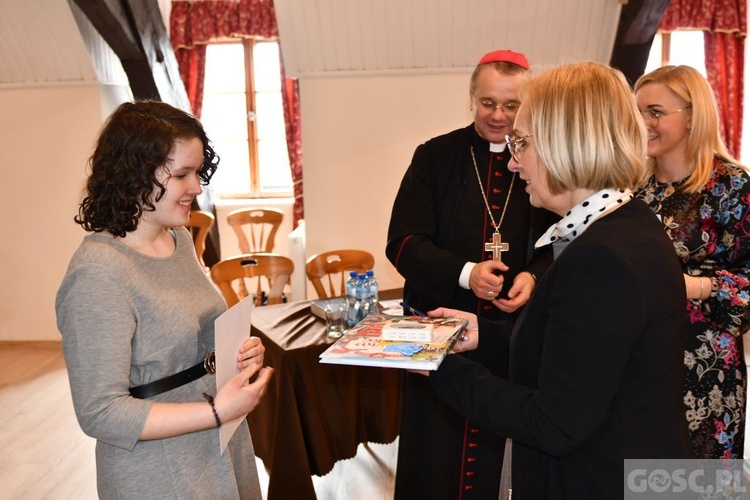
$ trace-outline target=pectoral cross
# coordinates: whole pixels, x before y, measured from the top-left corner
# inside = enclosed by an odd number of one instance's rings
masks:
[[[501,243],[501,236],[498,231],[492,234],[492,241],[485,243],[485,251],[493,253],[493,260],[497,261],[501,261],[501,252],[509,250],[509,243]]]

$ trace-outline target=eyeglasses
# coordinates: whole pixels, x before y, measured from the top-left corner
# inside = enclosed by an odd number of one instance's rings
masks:
[[[472,101],[476,104],[482,106],[486,111],[493,112],[497,110],[497,109],[501,109],[505,112],[514,113],[519,109],[520,103],[516,101],[510,101],[503,103],[497,103],[493,100],[489,99],[485,99],[477,100],[472,98]]]
[[[510,153],[514,160],[519,164],[519,158],[521,153],[525,150],[526,146],[526,139],[533,136],[533,134],[529,134],[524,136],[516,138],[512,138],[507,135],[505,137],[507,146]]]
[[[648,108],[640,112],[643,118],[647,125],[654,127],[658,126],[660,118],[683,111],[690,108],[692,106],[687,106],[683,108],[672,111],[666,111],[650,108]]]

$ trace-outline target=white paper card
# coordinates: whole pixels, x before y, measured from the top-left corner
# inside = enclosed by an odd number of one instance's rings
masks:
[[[253,305],[252,294],[226,311],[215,320],[216,383],[217,390],[238,373],[237,368],[237,357],[239,346],[250,336],[251,326],[251,316]],[[245,417],[243,416],[231,421],[223,422],[220,431],[220,451],[222,455],[231,438]]]
[[[404,314],[403,306],[401,306],[401,299],[396,299],[394,300],[384,300],[380,301],[380,312],[384,314],[391,315],[399,316]]]

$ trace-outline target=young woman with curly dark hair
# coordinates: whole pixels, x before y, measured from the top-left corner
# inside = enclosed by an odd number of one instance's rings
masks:
[[[96,232],[106,231],[118,237],[125,237],[126,233],[134,230],[143,211],[153,211],[154,207],[151,197],[154,186],[159,190],[153,200],[157,202],[164,196],[165,188],[156,177],[157,169],[166,164],[176,140],[197,139],[201,142],[203,161],[197,172],[202,185],[207,186],[217,167],[220,159],[212,147],[200,122],[192,116],[162,102],[143,101],[136,103],[125,103],[109,118],[102,131],[95,151],[91,159],[91,174],[87,183],[88,196],[82,202],[76,222],[82,225],[85,230]]]
[[[56,300],[57,319],[77,418],[85,433],[97,439],[96,454],[99,498],[261,498],[250,433],[243,417],[255,408],[266,389],[273,370],[263,367],[264,348],[258,338],[248,338],[239,348],[236,359],[238,374],[217,391],[214,373],[214,319],[227,309],[224,300],[207,278],[198,262],[189,232],[183,227],[189,220],[191,203],[216,170],[219,161],[198,119],[167,104],[156,102],[123,103],[107,120],[90,161],[91,170],[85,196],[75,221],[92,234],[87,235],[71,260]],[[218,427],[237,418],[243,420],[224,453],[220,452]],[[247,381],[258,374],[253,384]]]

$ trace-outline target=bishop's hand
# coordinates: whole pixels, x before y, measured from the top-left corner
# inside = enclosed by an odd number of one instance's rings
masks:
[[[494,300],[500,293],[503,287],[504,279],[502,273],[508,271],[509,267],[500,261],[492,260],[488,260],[476,264],[471,271],[469,279],[469,287],[477,297],[483,300]]]

